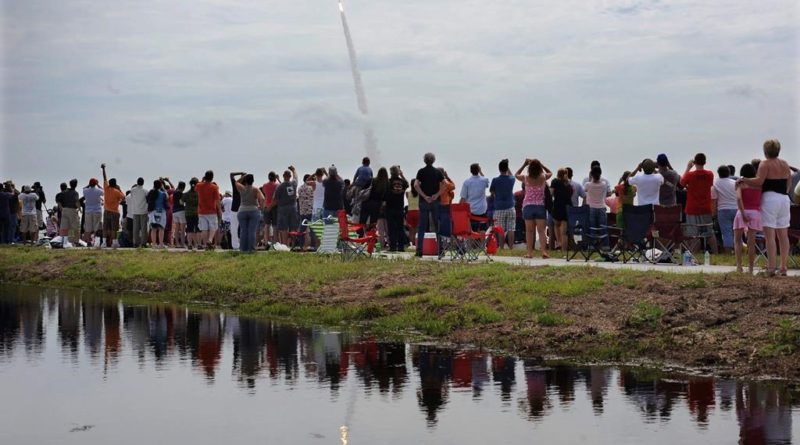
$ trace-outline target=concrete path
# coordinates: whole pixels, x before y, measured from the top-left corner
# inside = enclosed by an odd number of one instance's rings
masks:
[[[716,265],[706,266],[702,265],[692,266],[686,266],[670,264],[633,263],[611,262],[584,261],[580,259],[576,259],[569,262],[563,259],[545,259],[537,258],[529,259],[520,257],[494,256],[490,258],[493,262],[521,266],[591,267],[595,267],[614,270],[656,271],[670,273],[701,273],[718,274],[733,273],[737,269],[733,266],[720,266]],[[383,257],[397,259],[413,259],[413,253],[398,253],[396,254],[376,254]],[[800,277],[800,269],[790,269],[787,274],[791,277]],[[423,256],[422,261],[440,261],[434,256]],[[488,259],[484,256],[477,261],[481,263],[486,263]],[[449,263],[449,259],[443,259],[442,262]],[[756,273],[760,271],[760,268],[756,268]]]

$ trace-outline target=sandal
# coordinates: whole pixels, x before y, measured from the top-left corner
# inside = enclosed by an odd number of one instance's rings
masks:
[[[779,274],[780,276],[784,277],[788,276],[788,272],[786,268],[781,268]]]
[[[757,276],[769,277],[773,277],[777,274],[775,269],[765,268],[763,271],[758,273]]]

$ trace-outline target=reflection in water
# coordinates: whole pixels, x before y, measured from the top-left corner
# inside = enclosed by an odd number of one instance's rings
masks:
[[[516,406],[523,418],[538,423],[582,406],[599,420],[621,407],[612,403],[612,393],[624,405],[640,413],[644,424],[668,425],[676,410],[687,414],[698,433],[706,431],[725,414],[736,421],[741,444],[791,444],[793,409],[800,405],[797,386],[774,383],[748,383],[697,376],[663,375],[658,372],[636,369],[552,364],[489,353],[479,350],[457,350],[435,346],[380,342],[373,338],[316,328],[294,328],[270,322],[209,312],[192,312],[174,305],[127,305],[111,298],[92,298],[75,293],[31,290],[10,292],[0,287],[0,366],[18,360],[17,350],[22,351],[24,360],[34,363],[46,356],[46,335],[56,335],[61,360],[74,366],[87,361],[107,378],[117,372],[122,360],[134,359],[139,369],[171,370],[180,364],[188,365],[210,385],[217,385],[223,367],[231,370],[232,379],[247,394],[254,394],[262,383],[290,388],[314,382],[335,401],[350,380],[368,396],[375,393],[389,400],[404,400],[413,392],[420,415],[430,429],[437,429],[447,406],[465,402],[459,393],[466,393],[477,405],[494,396],[502,407]],[[524,379],[524,388],[517,387]]]

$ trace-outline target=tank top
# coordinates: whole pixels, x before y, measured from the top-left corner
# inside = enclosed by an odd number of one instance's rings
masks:
[[[248,186],[245,186],[243,190],[240,193],[241,200],[240,204],[239,211],[245,211],[256,210],[258,209],[256,196],[255,189],[252,185]]]
[[[741,191],[742,196],[742,200],[743,206],[745,210],[760,210],[760,206],[762,191],[756,188],[743,188]]]
[[[765,179],[762,185],[762,192],[773,192],[785,195],[787,194],[787,184],[786,179]]]
[[[544,205],[544,191],[546,184],[539,186],[531,186],[528,182],[526,176],[525,187],[525,195],[523,201],[523,207],[529,205]]]

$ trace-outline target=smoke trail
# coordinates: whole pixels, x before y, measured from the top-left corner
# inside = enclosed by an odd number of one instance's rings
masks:
[[[358,65],[356,52],[345,14],[343,5],[341,0],[339,0],[338,4],[349,56],[350,65],[354,83],[358,106],[361,113],[368,118],[368,109],[367,100],[360,71]],[[364,123],[366,127],[364,131],[365,139],[365,149],[367,154],[375,164],[379,165],[378,159],[380,154],[377,147],[377,141],[371,124],[368,120]]]

